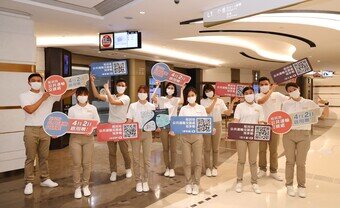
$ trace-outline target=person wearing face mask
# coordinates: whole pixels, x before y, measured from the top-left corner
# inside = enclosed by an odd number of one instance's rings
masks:
[[[178,108],[183,104],[183,91],[185,86],[181,87],[181,96],[176,98],[177,92],[176,85],[172,83],[168,82],[165,87],[166,91],[166,96],[157,97],[155,93],[159,87],[159,82],[156,83],[157,86],[152,96],[154,103],[156,103],[160,109],[168,109],[170,118],[173,116],[177,116],[178,112]],[[160,133],[163,149],[163,156],[166,169],[164,176],[169,177],[175,177],[175,170],[177,151],[176,153],[177,140],[177,136],[172,136],[168,133],[172,130],[168,129],[162,129]]]
[[[269,79],[266,77],[261,77],[259,80],[260,92],[255,98],[257,103],[261,105],[263,108],[265,119],[266,122],[271,113],[281,110],[282,103],[290,98],[278,92],[274,92],[278,85],[274,84],[271,84]],[[270,176],[274,179],[280,181],[284,180],[277,174],[278,166],[278,147],[279,143],[280,135],[273,132],[272,133],[271,141],[267,142],[261,141],[259,144],[259,167],[258,178],[262,178],[262,177],[266,176],[267,168],[267,149],[269,146],[270,158]]]
[[[205,107],[207,114],[213,117],[214,125],[215,130],[216,128],[216,133],[213,135],[203,135],[204,141],[204,157],[206,172],[206,176],[211,177],[211,176],[216,177],[218,174],[217,170],[219,151],[219,146],[221,137],[222,129],[222,114],[231,115],[234,103],[238,101],[238,98],[235,98],[230,105],[228,109],[223,100],[219,98],[215,95],[215,91],[214,87],[210,84],[205,84],[203,90],[203,99],[200,100],[201,105]],[[211,151],[212,153],[212,159],[213,163],[211,165]]]
[[[109,103],[109,114],[108,123],[126,123],[126,118],[127,112],[130,102],[130,97],[124,94],[127,87],[127,82],[123,79],[119,79],[116,83],[116,88],[117,94],[113,95],[111,94],[108,83],[104,84],[104,89],[106,94],[104,95],[99,94],[96,87],[94,82],[95,78],[92,74],[90,78],[91,86],[92,90],[95,97],[100,100],[105,101]],[[131,160],[128,149],[128,142],[124,141],[114,142],[111,141],[107,143],[109,151],[109,159],[111,175],[110,177],[110,181],[117,181],[117,144],[118,144],[124,160],[126,172],[126,178],[132,178],[131,164]]]
[[[72,157],[73,163],[73,180],[75,189],[74,198],[79,199],[82,197],[82,190],[85,197],[92,195],[89,189],[89,184],[94,148],[94,138],[93,134],[88,135],[74,134],[70,134],[70,149]],[[89,92],[86,87],[79,87],[76,91],[77,104],[69,108],[68,114],[69,118],[78,119],[84,119],[95,120],[100,121],[99,115],[96,107],[88,103],[88,98]],[[82,174],[80,173],[83,169]]]
[[[283,145],[286,158],[285,179],[286,179],[287,195],[294,197],[296,193],[293,186],[294,174],[294,168],[296,164],[297,168],[296,175],[297,173],[298,193],[299,197],[304,198],[306,197],[306,169],[305,165],[307,157],[308,152],[310,147],[311,137],[310,139],[311,124],[295,127],[293,126],[289,132],[283,136]],[[320,108],[314,101],[301,97],[299,87],[296,83],[291,83],[286,84],[285,88],[291,98],[283,103],[282,110],[289,114],[314,109],[319,109],[319,113],[316,116],[320,117],[322,113]]]
[[[148,192],[149,190],[148,177],[150,169],[151,162],[150,160],[151,154],[152,136],[152,132],[146,132],[142,131],[142,112],[155,110],[155,105],[147,101],[149,90],[148,86],[142,85],[138,88],[138,101],[131,104],[128,111],[127,116],[127,123],[134,122],[139,122],[139,131],[141,132],[140,139],[135,140],[131,140],[132,151],[133,165],[133,169],[136,183],[136,192]],[[140,151],[141,147],[143,151],[142,155],[144,164],[144,168],[141,167],[140,162]],[[142,169],[145,171],[142,173]]]
[[[24,194],[28,195],[33,193],[34,171],[34,162],[37,154],[39,161],[39,166],[41,182],[40,185],[44,187],[56,187],[59,185],[52,181],[49,176],[48,163],[47,159],[49,154],[50,138],[43,129],[43,124],[45,117],[51,112],[54,103],[63,99],[72,96],[76,90],[70,90],[66,92],[61,96],[50,96],[48,92],[42,92],[43,77],[38,73],[34,73],[28,76],[28,84],[30,85],[31,89],[27,92],[20,94],[20,102],[25,114],[25,120],[24,141],[26,152],[26,157],[24,170],[25,174],[25,184]]]
[[[251,176],[251,180],[252,188],[255,193],[260,194],[261,191],[257,183],[257,157],[259,142],[257,141],[253,141],[237,140],[236,145],[238,157],[237,170],[237,183],[235,189],[236,192],[241,193],[243,190],[243,183],[242,185],[243,177],[244,167],[246,160],[247,151],[248,149],[248,154]],[[243,93],[245,101],[237,106],[235,110],[234,117],[234,123],[242,123],[257,124],[264,123],[264,115],[262,106],[256,103],[255,104],[255,100],[254,89],[251,87],[246,87],[243,89]]]

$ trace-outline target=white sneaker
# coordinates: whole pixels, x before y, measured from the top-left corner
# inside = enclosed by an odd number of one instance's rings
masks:
[[[211,174],[214,178],[215,177],[218,175],[218,172],[216,168],[213,168],[211,172]]]
[[[299,197],[304,198],[306,198],[306,188],[299,187],[298,189],[298,193]]]
[[[259,179],[265,176],[266,176],[266,172],[262,170],[259,170],[258,174],[257,175],[257,176]]]
[[[89,189],[89,186],[85,186],[84,188],[83,186],[83,193],[85,197],[87,197],[91,195],[91,193]]]
[[[126,172],[126,178],[131,178],[132,177],[132,173],[131,169],[127,169]]]
[[[175,173],[174,169],[170,169],[169,173],[169,177],[172,177],[170,178],[175,177]]]
[[[112,172],[110,177],[110,181],[114,182],[115,181],[117,180],[117,173],[116,172]]]
[[[208,167],[206,170],[206,175],[207,177],[211,177],[212,175],[211,171]]]
[[[185,192],[188,194],[192,194],[192,186],[188,184],[187,186],[186,184]]]
[[[142,188],[143,192],[148,192],[150,189],[148,183],[149,182],[145,182],[142,184]]]
[[[31,183],[27,183],[25,187],[24,192],[25,195],[29,195],[33,193],[33,184]]]
[[[292,197],[295,197],[296,193],[293,186],[287,186],[287,194]]]
[[[194,195],[198,195],[199,193],[199,186],[195,184],[194,184],[192,188],[192,194]]]
[[[270,173],[270,176],[274,179],[278,181],[283,181],[283,178],[276,173]]]
[[[138,182],[136,186],[136,191],[139,192],[139,193],[143,191],[143,187],[141,182]]]
[[[243,190],[243,186],[241,182],[237,182],[236,187],[235,185],[235,190],[237,193],[241,193]]]
[[[259,184],[253,184],[252,187],[253,191],[257,194],[261,194],[261,191],[259,186],[257,185]]]
[[[164,174],[164,176],[169,177],[170,173],[170,172],[169,168],[166,168],[166,170]]]
[[[74,196],[74,198],[78,199],[82,198],[82,194],[81,189],[79,186],[75,191]]]
[[[58,186],[58,184],[54,182],[50,179],[48,179],[44,181],[39,184],[44,187],[48,187],[53,188]]]

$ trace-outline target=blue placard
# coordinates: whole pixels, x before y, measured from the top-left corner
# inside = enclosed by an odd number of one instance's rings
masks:
[[[68,116],[64,113],[60,112],[54,112],[50,114],[45,118],[43,126],[44,131],[50,136],[53,137],[59,137],[64,135],[67,133],[69,125],[69,120]]]
[[[209,116],[172,116],[171,119],[170,127],[172,131],[176,134],[212,134],[213,130],[213,118]]]
[[[126,60],[122,60],[122,61],[101,62],[93,63],[90,65],[92,74],[97,77],[109,77],[114,76],[127,75],[128,73],[127,61]]]

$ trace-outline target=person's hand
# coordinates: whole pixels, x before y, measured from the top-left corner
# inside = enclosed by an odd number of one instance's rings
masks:
[[[319,95],[318,98],[318,103],[323,104],[324,104],[328,103],[328,101],[324,99],[322,99]]]
[[[154,131],[157,132],[161,132],[161,129],[159,127]]]
[[[240,98],[236,97],[232,100],[232,104],[236,103],[240,101]]]
[[[160,86],[160,82],[158,81],[155,82],[156,87],[159,87]]]
[[[275,90],[278,86],[278,85],[274,83],[275,84],[272,84],[270,89],[273,91],[275,91]]]
[[[45,92],[42,96],[43,101],[44,101],[50,97],[50,94],[47,92]]]
[[[216,128],[213,128],[212,135],[215,135],[216,133]]]
[[[175,136],[175,133],[173,131],[169,131],[169,135],[171,136]]]
[[[103,85],[104,89],[108,91],[109,91],[109,81]]]
[[[92,74],[90,74],[90,79],[89,79],[91,83],[92,81],[92,84],[95,80],[95,76]]]

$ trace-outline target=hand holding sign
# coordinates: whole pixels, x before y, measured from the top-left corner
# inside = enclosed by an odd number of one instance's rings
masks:
[[[167,64],[163,63],[158,63],[154,65],[151,70],[152,77],[157,81],[161,82],[166,81],[168,81],[177,85],[183,86],[184,85],[187,83],[189,83],[191,79],[191,77],[181,73],[171,70]]]
[[[82,75],[78,75],[64,78],[58,75],[53,75],[47,78],[45,82],[44,83],[44,87],[47,93],[48,92],[50,95],[55,96],[59,96],[64,94],[67,90],[74,89],[79,88],[77,87],[85,86],[89,79],[89,78],[88,74],[84,74]]]

